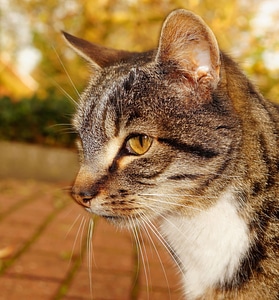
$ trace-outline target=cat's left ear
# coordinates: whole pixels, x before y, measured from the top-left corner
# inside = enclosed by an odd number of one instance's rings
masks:
[[[67,42],[77,53],[91,64],[95,68],[103,68],[114,64],[122,61],[128,58],[134,54],[134,53],[122,50],[118,50],[101,46],[99,45],[77,37],[63,31],[62,32],[64,37]]]
[[[158,52],[156,58],[157,62],[168,63],[174,63],[181,72],[187,74],[194,82],[203,83],[215,89],[219,81],[220,57],[219,48],[215,37],[210,29],[201,18],[190,12],[182,9],[179,9],[171,13],[164,22],[160,39]]]

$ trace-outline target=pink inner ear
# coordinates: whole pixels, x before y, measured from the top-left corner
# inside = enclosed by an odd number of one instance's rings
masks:
[[[194,81],[198,81],[202,77],[208,76],[209,82],[213,86],[217,86],[219,79],[219,71],[220,61],[218,44],[212,32],[206,24],[198,17],[192,13],[184,10],[178,10],[171,13],[166,20],[163,26],[160,39],[159,48],[156,59],[159,61],[176,61],[178,66],[188,74],[193,77]]]
[[[210,54],[210,50],[208,46],[209,45],[204,45],[204,48],[202,44],[200,44],[195,48],[197,49],[193,49],[193,54],[194,52],[195,59],[197,62],[197,69],[201,69],[208,70],[212,67],[212,64]]]

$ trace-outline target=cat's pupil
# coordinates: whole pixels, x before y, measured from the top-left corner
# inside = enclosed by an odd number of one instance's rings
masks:
[[[143,147],[145,139],[148,137],[144,136],[139,136],[139,142],[141,146],[142,147]]]

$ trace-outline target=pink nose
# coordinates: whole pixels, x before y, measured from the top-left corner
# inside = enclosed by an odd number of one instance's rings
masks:
[[[71,194],[74,200],[80,205],[85,207],[86,208],[90,208],[91,204],[91,200],[95,197],[91,195],[83,192],[76,192],[74,186]]]
[[[74,200],[80,205],[85,207],[86,208],[90,208],[92,199],[98,194],[98,192],[94,187],[94,180],[92,174],[82,169],[81,168],[77,176],[74,184],[72,188],[71,194]]]

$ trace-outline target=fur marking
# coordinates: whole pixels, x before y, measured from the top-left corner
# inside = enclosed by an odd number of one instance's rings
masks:
[[[161,228],[183,265],[185,272],[183,280],[186,287],[186,295],[189,300],[194,299],[202,295],[206,289],[219,283],[225,283],[231,279],[239,267],[242,259],[249,247],[249,243],[248,228],[244,221],[239,217],[234,200],[234,196],[231,191],[227,191],[219,199],[217,203],[206,211],[201,212],[195,217],[188,219],[181,217],[179,218],[175,217],[171,218],[169,222],[165,221]]]

